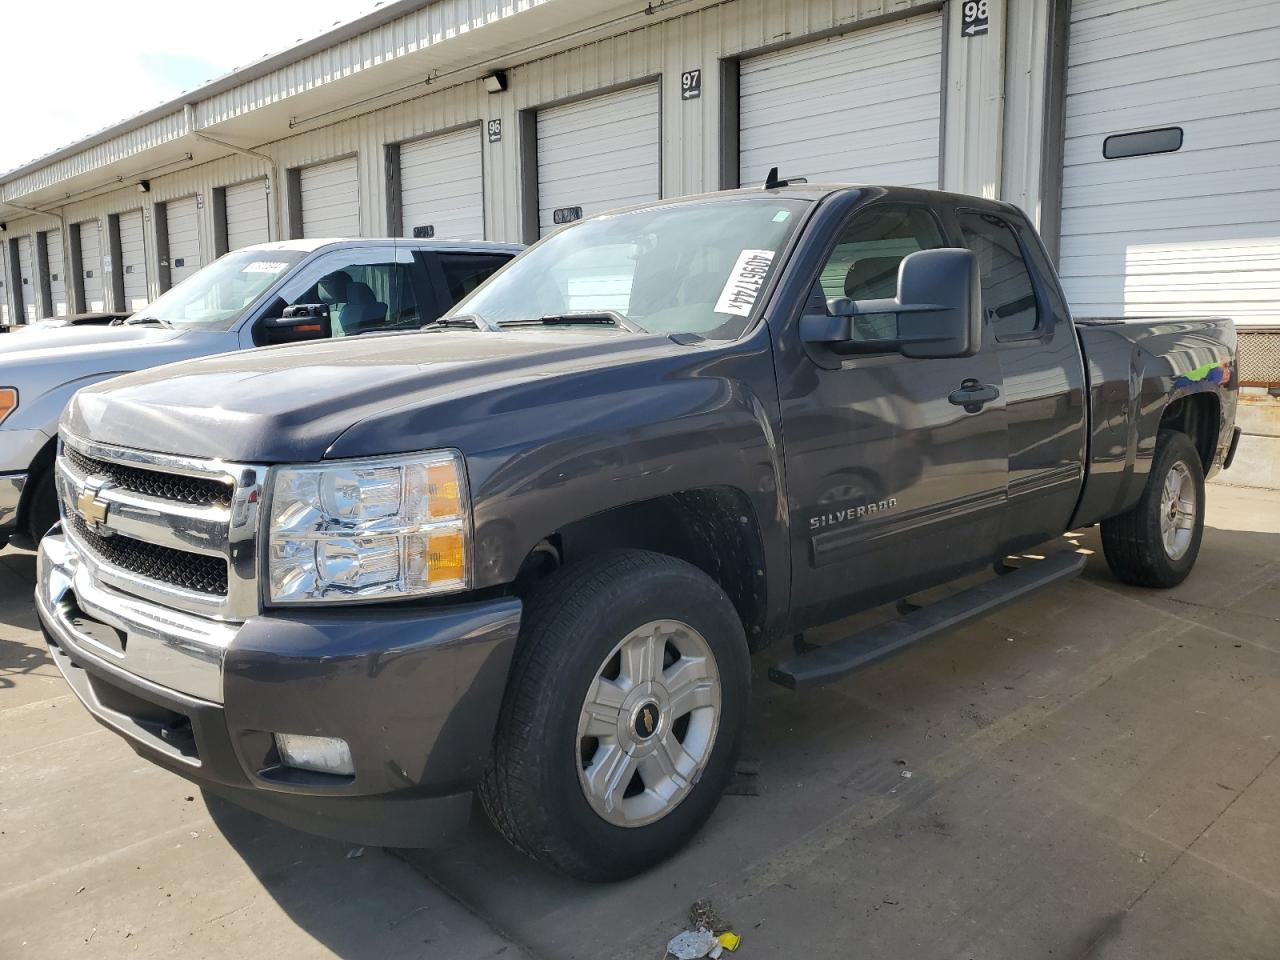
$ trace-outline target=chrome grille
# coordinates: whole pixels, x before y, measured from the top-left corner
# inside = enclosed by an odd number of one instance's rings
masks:
[[[103,477],[124,489],[160,499],[199,505],[229,505],[233,491],[230,481],[198,478],[148,470],[86,456],[70,446],[65,446],[64,455],[69,462],[85,474]]]
[[[258,613],[257,520],[267,468],[159,454],[116,447],[62,433],[55,474],[65,534],[96,582],[144,600],[217,619],[242,620]]]
[[[227,562],[223,559],[170,548],[118,535],[104,537],[92,531],[76,512],[68,512],[65,521],[75,537],[100,560],[133,574],[179,588],[213,596],[225,596],[228,588]]]

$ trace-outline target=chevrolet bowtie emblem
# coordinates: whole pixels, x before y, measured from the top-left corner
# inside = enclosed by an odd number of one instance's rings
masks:
[[[75,505],[77,511],[93,532],[101,534],[110,534],[105,528],[111,504],[99,495],[108,482],[97,478],[90,478],[85,487],[77,496]]]

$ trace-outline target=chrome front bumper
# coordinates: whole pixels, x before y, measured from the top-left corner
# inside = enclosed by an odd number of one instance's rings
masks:
[[[226,651],[241,625],[203,618],[148,603],[99,584],[61,533],[51,533],[41,541],[37,562],[36,604],[47,627],[64,649],[88,659],[109,672],[122,674],[209,702],[223,702],[223,663]]]
[[[28,478],[26,473],[0,475],[0,534],[10,532],[16,527],[19,509],[23,492]]]

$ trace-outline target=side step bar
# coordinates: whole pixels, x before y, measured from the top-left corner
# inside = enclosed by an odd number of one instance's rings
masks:
[[[770,669],[770,680],[788,688],[795,689],[830,682],[892,655],[922,640],[982,618],[999,609],[1052,584],[1078,576],[1086,564],[1086,555],[1074,553],[1061,553],[1040,561],[1032,561],[992,580],[981,583],[931,605],[915,609],[896,619],[864,630],[849,637],[807,652]]]

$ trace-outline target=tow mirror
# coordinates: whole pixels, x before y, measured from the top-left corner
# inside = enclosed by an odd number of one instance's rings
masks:
[[[806,315],[801,318],[800,335],[804,342],[823,345],[840,354],[898,352],[910,358],[940,358],[973,356],[981,347],[982,326],[981,289],[976,256],[969,250],[955,247],[916,251],[903,259],[899,268],[897,297],[890,299],[852,300],[845,298],[828,300],[828,315]],[[893,317],[886,336],[879,336],[872,318]]]
[[[314,304],[297,304],[285,307],[281,316],[264,318],[263,328],[267,342],[274,344],[291,343],[324,338],[330,336],[330,310],[328,305],[320,303]]]

